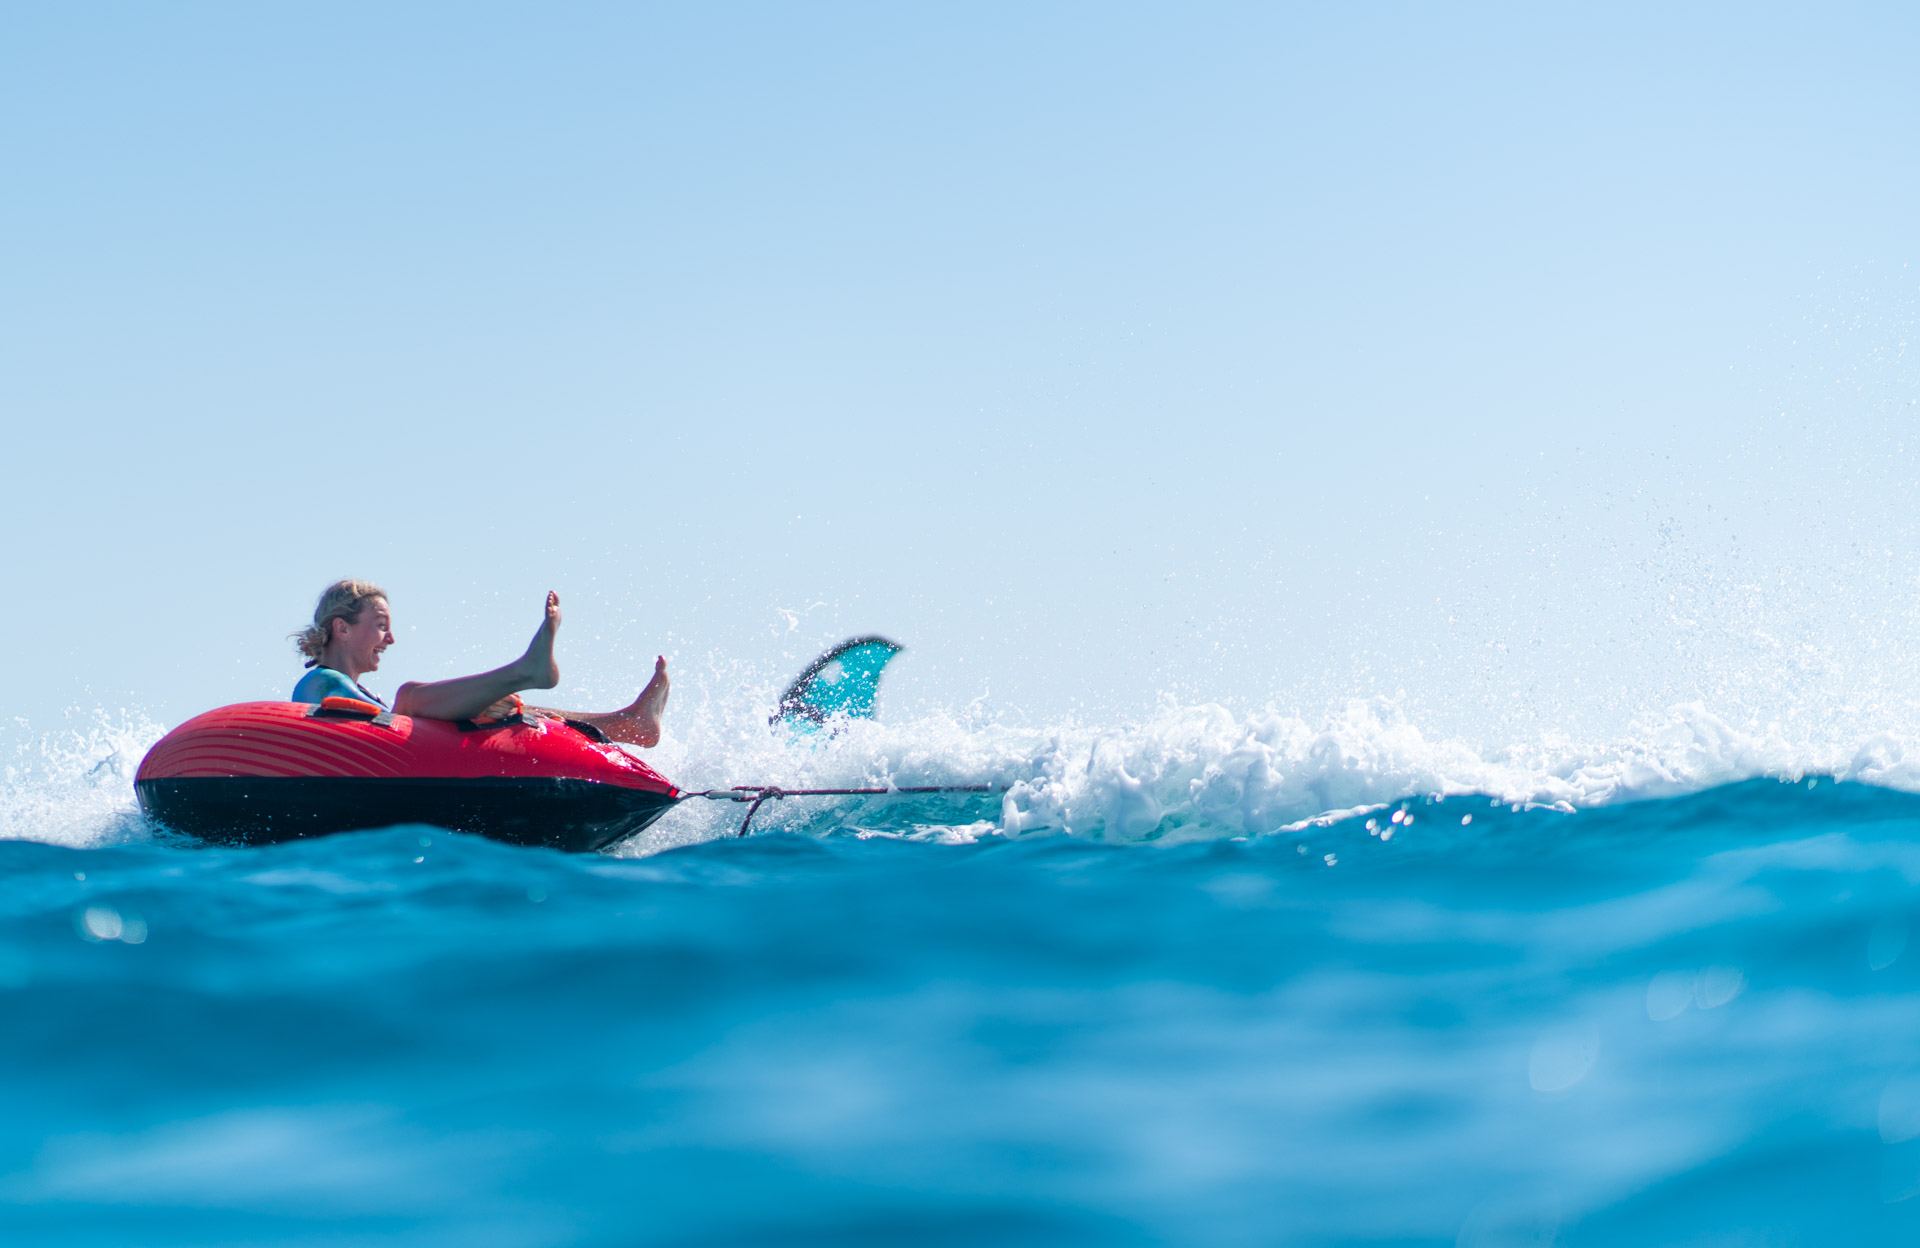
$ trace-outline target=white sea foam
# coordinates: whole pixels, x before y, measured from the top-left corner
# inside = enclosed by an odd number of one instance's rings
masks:
[[[145,838],[149,830],[138,814],[133,792],[133,776],[147,749],[165,732],[163,726],[136,712],[74,713],[68,725],[51,731],[37,731],[21,720],[0,735],[0,839],[28,839],[73,846],[90,846]]]
[[[902,724],[857,723],[829,741],[793,743],[776,734],[747,732],[665,743],[666,769],[690,789],[752,782],[792,788],[974,784],[1007,786],[992,831],[1008,835],[1062,833],[1118,842],[1189,840],[1274,833],[1327,814],[1371,807],[1408,796],[1483,794],[1511,803],[1570,810],[1622,801],[1678,795],[1759,776],[1793,780],[1822,775],[1920,792],[1920,739],[1888,730],[1850,741],[1796,742],[1774,727],[1752,732],[1738,729],[1695,702],[1637,722],[1625,739],[1588,745],[1566,740],[1532,742],[1491,749],[1460,740],[1428,738],[1390,698],[1357,700],[1317,723],[1274,710],[1237,715],[1215,704],[1185,705],[1168,700],[1138,723],[1105,727],[1073,724],[1042,728],[1013,726],[978,717],[933,716]],[[671,816],[632,848],[643,852],[724,834],[738,823],[738,807],[704,803]],[[796,799],[766,810],[759,826],[804,820]]]
[[[749,691],[693,710],[646,759],[686,790],[764,783],[789,789],[985,784],[1005,791],[954,811],[950,825],[917,809],[914,824],[883,833],[944,842],[999,835],[1067,834],[1115,842],[1169,842],[1274,833],[1332,813],[1367,808],[1409,796],[1483,794],[1508,802],[1570,810],[1626,800],[1678,795],[1758,776],[1792,780],[1821,775],[1920,792],[1920,738],[1893,730],[1870,731],[1853,740],[1798,741],[1775,727],[1743,731],[1696,702],[1645,719],[1622,739],[1600,743],[1542,740],[1492,748],[1458,739],[1428,737],[1391,698],[1361,699],[1316,722],[1272,709],[1249,713],[1167,700],[1134,724],[1032,726],[1006,722],[977,707],[900,722],[854,722],[833,736],[795,736],[767,726]],[[0,740],[0,837],[86,847],[146,837],[131,787],[138,760],[164,729],[139,715],[96,712],[71,727],[40,733],[18,724]],[[623,852],[647,853],[729,834],[740,824],[742,806],[695,800],[671,813]],[[792,799],[762,807],[758,828],[861,827],[882,802],[852,808]]]

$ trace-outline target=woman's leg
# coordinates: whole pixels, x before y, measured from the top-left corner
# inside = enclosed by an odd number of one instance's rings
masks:
[[[397,714],[433,719],[460,720],[479,715],[495,702],[521,690],[553,688],[559,681],[559,670],[553,656],[555,634],[561,619],[557,594],[550,591],[546,605],[546,617],[523,656],[511,664],[481,674],[434,682],[410,682],[401,686],[396,695],[394,709]]]
[[[647,747],[655,746],[660,739],[661,721],[670,689],[664,656],[658,656],[654,675],[632,704],[619,711],[604,713],[564,711],[547,708],[532,708],[558,717],[588,722],[599,728],[610,738],[616,741]]]

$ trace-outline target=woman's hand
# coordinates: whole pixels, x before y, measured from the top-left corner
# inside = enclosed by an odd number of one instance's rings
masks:
[[[521,713],[522,706],[521,699],[516,695],[511,694],[489,705],[473,719],[498,720]]]

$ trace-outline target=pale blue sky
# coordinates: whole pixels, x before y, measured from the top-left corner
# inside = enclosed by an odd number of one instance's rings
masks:
[[[566,598],[568,691],[583,699],[622,696],[663,648],[687,680],[778,679],[826,641],[877,629],[906,641],[894,706],[961,705],[986,690],[1005,711],[1138,715],[1157,695],[1303,708],[1400,689],[1437,725],[1475,733],[1587,724],[1703,693],[1737,702],[1768,679],[1759,645],[1824,648],[1850,679],[1894,687],[1916,658],[1909,336],[1920,230],[1916,16],[1908,8],[1275,6],[126,6],[0,7],[0,402],[13,516],[3,561],[18,604],[0,622],[16,713],[50,726],[69,708],[139,707],[170,723],[215,703],[283,694],[299,672],[284,641],[327,580],[354,573],[388,584],[404,630],[375,686],[502,662],[523,645],[548,586]]]

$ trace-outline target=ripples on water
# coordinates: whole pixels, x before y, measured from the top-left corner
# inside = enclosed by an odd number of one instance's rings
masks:
[[[1003,812],[990,800],[834,806],[747,841],[715,840],[641,858],[569,857],[410,827],[258,850],[201,849],[141,839],[89,848],[6,841],[0,925],[0,1234],[14,1242],[185,1244],[1538,1244],[1911,1243],[1920,1208],[1920,954],[1908,946],[1920,860],[1920,798],[1864,785],[1758,779],[1685,796],[1564,812],[1471,795],[1405,801],[1292,832],[1145,846],[990,833]]]

